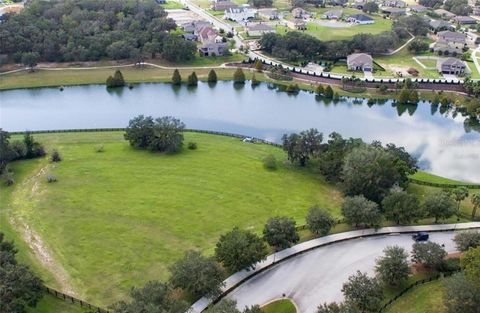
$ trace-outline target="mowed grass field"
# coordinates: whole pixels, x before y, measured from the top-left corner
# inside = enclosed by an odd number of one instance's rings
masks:
[[[416,287],[412,289],[402,296],[385,311],[387,313],[445,313],[446,309],[443,303],[443,281],[439,280]]]
[[[147,280],[168,278],[168,266],[183,255],[186,250],[195,249],[211,256],[219,236],[237,226],[260,233],[266,220],[271,216],[282,215],[290,216],[303,224],[305,214],[311,205],[317,204],[330,210],[336,217],[340,217],[341,194],[311,171],[291,167],[285,161],[285,153],[280,149],[269,145],[244,143],[237,138],[193,133],[185,133],[185,142],[194,141],[199,145],[197,150],[185,150],[175,155],[166,155],[133,149],[123,138],[123,132],[89,132],[83,133],[37,134],[35,138],[46,145],[48,151],[57,148],[65,160],[52,165],[47,159],[15,162],[10,166],[15,173],[16,185],[1,190],[2,221],[22,220],[38,233],[51,251],[56,261],[64,267],[70,276],[71,285],[80,297],[95,304],[106,306],[124,297],[132,286],[142,286]],[[55,283],[47,271],[40,266],[24,243],[7,224],[9,238],[20,240],[21,260],[29,261],[48,283],[55,287]],[[281,163],[276,171],[264,170],[262,158],[273,153]],[[45,179],[49,173],[58,177],[58,182],[49,184]],[[95,152],[97,145],[104,145],[104,152]]]

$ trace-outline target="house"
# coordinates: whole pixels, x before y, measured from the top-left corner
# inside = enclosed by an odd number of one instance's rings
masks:
[[[347,58],[347,66],[348,70],[355,71],[366,71],[370,72],[373,71],[373,60],[371,56],[371,55],[363,53],[353,53],[355,54],[348,55]]]
[[[387,0],[383,1],[383,6],[390,7],[400,8],[404,8],[406,7],[406,3],[404,1],[400,0]]]
[[[326,11],[326,12],[322,14],[322,18],[327,19],[333,19],[337,20],[341,19],[342,15],[343,15],[343,11],[341,10],[329,10],[331,11]]]
[[[362,14],[353,14],[355,15],[350,15],[347,19],[347,21],[351,23],[362,24],[372,24],[376,21],[370,17],[366,15]]]
[[[465,62],[461,61],[462,60],[456,58],[450,57],[451,58],[446,58],[442,59],[442,58],[437,59],[437,69],[440,73],[444,74],[457,75],[463,75],[466,71],[466,66]]]
[[[249,5],[242,5],[242,6],[234,8],[227,9],[225,12],[224,19],[225,19],[238,22],[244,22],[255,17],[256,11],[248,6]]]
[[[363,10],[363,8],[365,4],[366,2],[367,4],[367,0],[355,0],[351,5],[352,8],[357,8],[355,9]]]
[[[160,5],[162,4],[166,4],[166,0],[155,0],[156,3]]]
[[[440,16],[445,19],[449,20],[455,17],[456,15],[446,10],[442,9],[436,9],[438,10],[434,10],[434,13]]]
[[[275,29],[268,25],[263,23],[258,23],[260,24],[251,24],[245,27],[249,37],[261,37],[263,34],[268,33],[275,33],[276,31]]]
[[[220,56],[225,54],[228,50],[227,43],[219,42],[209,42],[204,44],[199,48],[199,52],[201,56]]]
[[[392,7],[382,7],[381,10],[381,12],[387,15],[392,16],[396,16],[405,15],[406,13],[406,9],[402,8]]]
[[[305,18],[308,14],[309,13],[302,8],[298,7],[297,8],[293,8],[291,12],[293,17],[296,18]]]
[[[306,23],[304,20],[300,19],[296,19],[293,21],[289,21],[291,20],[286,21],[286,25],[291,29],[296,30],[306,30]]]
[[[441,20],[431,20],[429,23],[430,29],[435,32],[443,31],[445,30],[449,30],[453,31],[455,28],[453,25],[448,22]]]
[[[478,16],[480,16],[480,6],[477,6],[473,7],[473,15]]]
[[[196,29],[196,31],[194,33],[198,38],[199,41],[203,43],[208,42],[213,42],[218,35],[218,34],[216,30],[209,26],[205,26],[198,29]]]
[[[452,19],[459,25],[472,25],[477,24],[477,20],[471,17],[467,16],[457,16]]]
[[[412,12],[418,13],[422,13],[428,10],[427,9],[425,6],[421,5],[411,5],[410,7],[409,5],[409,10]]]
[[[453,53],[462,53],[464,48],[466,47],[466,35],[462,33],[455,32],[449,31],[442,31],[437,33],[438,38],[436,42],[434,43],[433,48],[435,52],[439,52],[446,53],[444,52]]]
[[[217,2],[213,3],[212,8],[213,10],[218,11],[224,11],[229,9],[238,7],[239,6],[235,4],[230,1],[219,1],[221,2]]]
[[[261,18],[268,20],[275,20],[279,18],[278,10],[275,8],[266,8],[262,9],[258,9],[257,12],[258,16]]]
[[[211,25],[210,23],[206,21],[202,21],[198,20],[199,21],[194,21],[186,23],[181,26],[183,31],[187,33],[193,33],[199,30],[204,27],[210,26]]]
[[[190,33],[186,33],[182,35],[182,39],[183,38],[188,41],[197,41],[198,38],[197,35]]]

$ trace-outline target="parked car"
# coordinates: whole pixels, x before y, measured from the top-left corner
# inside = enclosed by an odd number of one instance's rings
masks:
[[[412,239],[417,242],[426,241],[429,239],[429,234],[426,232],[419,232],[413,235],[412,234]]]

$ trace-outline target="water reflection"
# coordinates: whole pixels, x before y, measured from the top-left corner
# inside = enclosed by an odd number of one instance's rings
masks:
[[[306,92],[300,92],[293,96],[277,91],[275,87],[262,84],[254,88],[246,88],[243,84],[235,86],[230,82],[219,82],[214,86],[202,82],[194,90],[184,87],[174,87],[168,84],[141,84],[132,89],[124,88],[121,93],[110,93],[102,86],[68,87],[62,92],[55,88],[0,92],[0,127],[10,131],[81,128],[114,127],[125,127],[131,117],[141,114],[156,116],[171,115],[181,118],[188,127],[232,132],[255,136],[278,142],[283,133],[314,127],[326,134],[336,131],[346,137],[361,137],[366,141],[379,140],[385,143],[390,142],[403,146],[416,155],[424,168],[436,174],[480,183],[480,127],[478,121],[451,114],[446,106],[421,103],[416,106],[406,106],[383,100],[369,103],[364,99],[351,99],[327,100]]]

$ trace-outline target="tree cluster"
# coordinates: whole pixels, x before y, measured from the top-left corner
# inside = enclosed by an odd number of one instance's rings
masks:
[[[442,6],[444,1],[442,0],[419,0],[418,4],[425,6],[425,7],[434,8],[436,9]]]
[[[129,124],[125,131],[125,139],[129,141],[131,146],[142,149],[148,149],[152,151],[172,153],[178,152],[182,148],[184,139],[183,132],[185,124],[178,119],[168,116],[154,119],[150,116],[145,117],[141,115],[130,120]]]
[[[5,241],[4,234],[0,232],[0,312],[19,313],[27,313],[27,307],[35,307],[38,302],[43,296],[42,286],[42,282],[27,266],[17,263],[16,258],[17,250],[12,242]]]
[[[106,81],[106,84],[107,88],[111,88],[124,87],[125,85],[125,81],[123,75],[120,70],[116,70],[113,76],[109,76]]]
[[[472,9],[469,4],[467,0],[446,0],[444,3],[444,9],[456,15],[465,16],[469,15],[472,11]]]
[[[0,50],[10,56],[17,62],[21,62],[31,67],[39,61],[59,62],[82,61],[96,61],[106,58],[117,60],[122,59],[131,59],[140,60],[146,56],[154,57],[158,55],[172,62],[178,62],[192,59],[196,52],[195,44],[170,33],[170,31],[176,29],[176,24],[154,0],[120,0],[116,1],[104,0],[60,0],[46,1],[34,0],[29,2],[21,12],[14,14],[6,14],[1,17],[0,28]]]
[[[10,134],[0,128],[0,175],[4,172],[7,166],[8,162],[15,160],[24,159],[30,159],[38,157],[43,157],[46,153],[43,145],[36,141],[35,140],[30,132],[25,132],[23,141],[16,141],[10,142]]]
[[[257,8],[264,7],[272,7],[273,3],[273,0],[249,0],[248,3]]]

